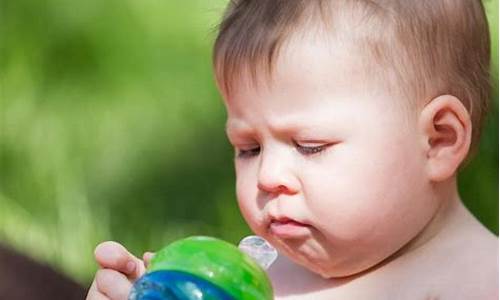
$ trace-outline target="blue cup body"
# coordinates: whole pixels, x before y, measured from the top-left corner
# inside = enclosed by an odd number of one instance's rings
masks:
[[[176,271],[156,271],[147,273],[134,283],[128,300],[237,300],[219,287],[204,279],[188,273]]]

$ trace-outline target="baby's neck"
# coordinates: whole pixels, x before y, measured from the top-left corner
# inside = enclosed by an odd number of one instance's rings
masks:
[[[460,232],[461,227],[475,221],[473,217],[463,204],[458,193],[455,178],[448,183],[440,188],[435,195],[435,200],[440,202],[439,206],[434,215],[424,228],[409,242],[399,250],[387,259],[385,263],[393,261],[397,259],[400,260],[410,259],[415,251],[430,251],[438,244],[442,244],[442,240],[452,237],[456,232]]]

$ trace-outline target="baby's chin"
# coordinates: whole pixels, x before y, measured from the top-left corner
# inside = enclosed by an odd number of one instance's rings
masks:
[[[352,251],[345,250],[340,252],[332,246],[321,232],[313,227],[311,227],[309,233],[302,236],[286,237],[279,237],[275,235],[267,228],[263,226],[254,226],[254,232],[269,241],[280,253],[285,255],[293,262],[326,279],[343,278],[357,275],[370,269],[385,259],[379,256],[373,256],[374,252],[366,251],[362,254],[358,253],[357,255]],[[356,246],[352,245],[353,248],[360,248]],[[344,248],[351,248],[347,246]]]
[[[374,264],[368,265],[353,264],[345,265],[338,265],[331,261],[322,259],[318,259],[310,257],[306,257],[299,255],[294,254],[288,255],[288,253],[284,255],[286,255],[293,261],[325,279],[347,279],[345,278],[356,276],[370,269]]]
[[[320,276],[325,279],[343,279],[363,273],[379,263],[381,260],[374,259],[347,257],[340,257],[324,249],[320,245],[310,241],[298,243],[298,241],[287,241],[271,238],[270,242],[277,248],[279,252],[287,256],[290,260],[299,265]]]

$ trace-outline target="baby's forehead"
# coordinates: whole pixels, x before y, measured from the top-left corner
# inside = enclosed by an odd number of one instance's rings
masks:
[[[309,17],[299,21],[287,32],[280,38],[276,38],[266,53],[266,44],[265,40],[257,42],[259,51],[253,48],[251,40],[242,47],[240,55],[230,53],[226,55],[226,61],[217,60],[217,52],[215,56],[216,79],[222,93],[229,95],[232,89],[251,88],[276,84],[276,78],[286,79],[296,84],[304,84],[303,79],[309,76],[314,76],[319,86],[334,77],[338,86],[348,86],[354,89],[363,84],[384,87],[392,90],[398,84],[393,81],[396,77],[390,70],[391,66],[383,63],[377,56],[376,45],[382,42],[382,34],[372,34],[375,30],[372,26],[376,23],[372,20],[363,20],[364,12],[344,12],[330,13],[326,16],[320,17],[321,13],[308,10]],[[250,52],[245,55],[245,51]],[[278,76],[284,74],[288,76]]]
[[[327,36],[314,30],[310,35],[304,32],[288,39],[282,46],[275,59],[272,69],[270,70],[261,65],[251,66],[244,66],[232,77],[232,94],[224,98],[230,98],[242,93],[250,93],[257,97],[262,97],[268,89],[283,90],[283,94],[289,93],[292,98],[309,98],[318,95],[335,95],[339,97],[345,97],[366,92],[375,93],[379,92],[392,93],[390,79],[383,76],[380,68],[364,50],[360,45],[348,40],[343,40],[333,36]]]
[[[387,88],[380,76],[373,76],[369,61],[365,63],[364,54],[355,45],[344,43],[337,43],[314,37],[308,36],[291,40],[282,48],[271,73],[266,73],[263,69],[258,69],[253,79],[248,70],[238,74],[239,78],[233,78],[234,82],[232,93],[224,98],[231,113],[242,115],[252,106],[257,106],[272,108],[272,111],[287,113],[302,111],[312,111],[316,114],[324,108],[345,102],[350,102],[349,108],[362,109],[367,101],[376,102],[380,99],[386,99],[391,101],[390,106],[396,106],[392,101],[399,101],[400,97]],[[337,107],[346,108],[345,104]]]
[[[347,40],[334,36],[311,35],[301,34],[289,39],[283,46],[276,58],[273,73],[282,77],[291,77],[292,74],[296,76],[294,79],[299,82],[312,75],[319,82],[335,80],[339,85],[351,86],[353,89],[362,82],[367,83],[373,79],[372,73],[377,66],[372,57],[364,51],[364,46],[353,40]]]

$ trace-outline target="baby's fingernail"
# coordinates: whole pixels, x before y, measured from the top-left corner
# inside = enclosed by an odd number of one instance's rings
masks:
[[[126,266],[127,271],[129,274],[135,271],[136,265],[137,264],[133,261],[129,261]]]
[[[154,257],[154,253],[152,252],[148,252],[150,251],[146,252],[143,255],[143,260],[147,261],[153,258]]]

